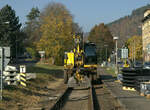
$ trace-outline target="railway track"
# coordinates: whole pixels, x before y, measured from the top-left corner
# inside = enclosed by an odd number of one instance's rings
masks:
[[[50,109],[51,110],[61,110],[61,109],[64,105],[66,102],[68,98],[68,97],[72,91],[74,89],[70,88],[66,88],[66,89],[63,94],[59,97],[55,103]]]
[[[95,88],[93,85],[91,88],[82,90],[82,89],[75,90],[71,88],[66,88],[66,89],[62,95],[61,95],[50,109],[51,110],[67,110],[65,109],[71,110],[75,109],[76,110],[100,110],[100,108],[98,100],[96,95]]]
[[[99,102],[98,101],[96,93],[95,88],[93,85],[90,89],[89,87],[89,96],[88,103],[89,107],[88,110],[100,110]]]

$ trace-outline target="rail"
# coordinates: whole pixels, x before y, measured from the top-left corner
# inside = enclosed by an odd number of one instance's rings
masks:
[[[96,94],[95,88],[92,86],[89,90],[89,98],[88,102],[89,106],[88,105],[88,110],[100,110],[100,108],[98,100]]]
[[[52,110],[59,110],[63,107],[66,102],[68,98],[68,97],[72,91],[72,88],[67,88],[64,92],[57,100],[54,105],[49,109]]]
[[[67,88],[64,92],[57,100],[54,104],[50,109],[51,110],[61,110],[63,108],[67,101],[69,96],[72,92],[73,89],[71,88]],[[88,110],[100,110],[100,108],[96,93],[95,89],[93,86],[89,88],[89,92],[88,103]]]

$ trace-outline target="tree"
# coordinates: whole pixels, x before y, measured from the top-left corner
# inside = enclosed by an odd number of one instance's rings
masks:
[[[47,58],[51,58],[53,63],[58,64],[62,64],[63,60],[64,51],[70,51],[73,45],[72,46],[73,40],[72,35],[74,32],[75,29],[76,31],[75,25],[73,21],[72,15],[70,13],[63,4],[51,2],[51,3],[47,5],[41,13],[40,20],[41,23],[40,30],[42,34],[40,35],[42,35],[40,40],[37,44],[37,49],[39,50],[43,50],[46,52],[46,56]]]
[[[83,32],[82,28],[77,24],[79,23],[74,23],[73,21],[72,28],[74,30],[71,30],[75,33],[83,33]]]
[[[12,57],[16,57],[16,55],[18,52],[16,47],[21,44],[23,40],[21,39],[23,39],[22,36],[18,36],[20,35],[20,30],[21,24],[19,22],[19,17],[16,16],[15,11],[10,7],[12,6],[7,5],[3,7],[0,11],[0,28],[1,26],[0,31],[0,46],[10,46],[11,48],[11,53]]]
[[[28,15],[26,16],[27,18],[26,27],[24,28],[25,34],[26,32],[28,39],[27,37],[26,45],[31,47],[34,46],[34,42],[39,41],[41,36],[40,31],[40,24],[39,20],[40,12],[38,8],[36,7],[37,8],[32,8]]]
[[[26,15],[27,19],[26,25],[23,29],[23,30],[26,34],[26,39],[24,43],[25,43],[26,51],[31,55],[33,59],[37,59],[38,53],[36,49],[36,42],[37,42],[39,41],[41,36],[40,27],[40,23],[39,19],[40,13],[39,9],[37,7],[35,8],[33,7],[27,16]]]
[[[40,12],[38,8],[37,7],[35,8],[33,7],[27,16],[28,21],[33,21],[37,19],[37,17],[39,17]]]
[[[96,25],[91,29],[91,30],[89,34],[88,40],[91,42],[95,43],[97,45],[98,53],[99,56],[98,57],[100,62],[106,60],[110,54],[111,54],[114,47],[113,37],[110,32],[108,28],[106,28],[108,27],[103,24],[105,23],[100,23],[102,24]],[[107,57],[106,54],[106,50],[107,52]]]
[[[129,59],[134,59],[135,56],[135,59],[140,60],[142,59],[142,37],[140,36],[133,36],[127,40],[126,44],[129,50]]]

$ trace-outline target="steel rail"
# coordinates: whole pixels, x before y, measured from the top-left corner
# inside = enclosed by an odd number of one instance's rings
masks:
[[[67,88],[64,92],[57,100],[54,104],[49,110],[61,110],[61,107],[62,109],[64,105],[68,99],[68,97],[72,91],[72,88]]]
[[[88,105],[88,110],[100,110],[100,108],[98,100],[96,94],[95,89],[92,85],[89,90],[89,98],[88,102],[89,106]]]

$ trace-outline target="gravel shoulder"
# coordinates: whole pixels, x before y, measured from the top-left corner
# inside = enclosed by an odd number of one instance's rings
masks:
[[[36,109],[36,110],[48,107],[50,107],[52,103],[53,102],[55,101],[58,96],[59,98],[59,96],[66,86],[63,83],[63,78],[62,80],[63,74],[63,67],[47,65],[42,65],[36,64],[38,65],[29,65],[31,66],[27,67],[27,71],[32,73],[36,73],[37,76],[36,79],[32,79],[27,81],[27,87],[23,87],[19,85],[17,86],[5,86],[4,90],[3,91],[3,101],[0,101],[0,110],[32,110]]]

